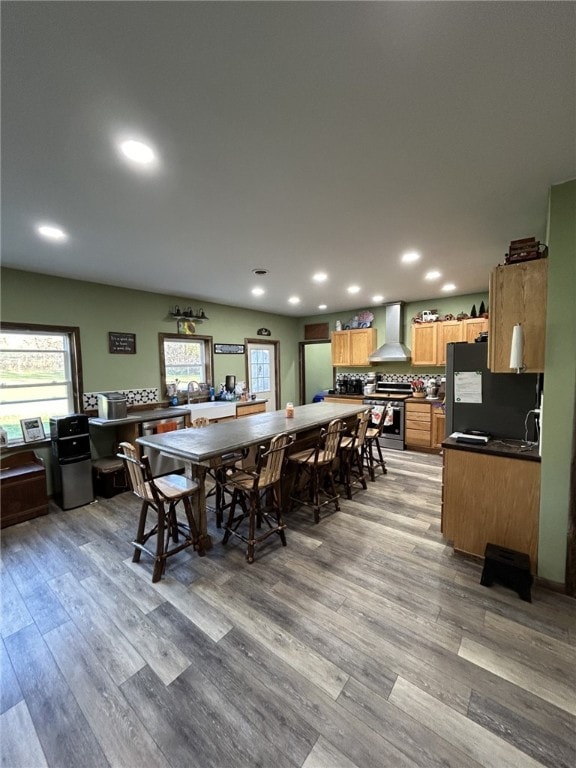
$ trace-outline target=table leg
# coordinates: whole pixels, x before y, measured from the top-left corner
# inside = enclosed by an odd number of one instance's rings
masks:
[[[211,549],[213,543],[211,537],[208,533],[207,528],[205,481],[207,467],[199,464],[193,464],[189,462],[185,462],[185,476],[196,481],[199,485],[198,505],[194,507],[195,518],[201,540],[205,550]]]

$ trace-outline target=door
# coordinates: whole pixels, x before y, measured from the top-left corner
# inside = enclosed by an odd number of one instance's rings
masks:
[[[333,387],[333,372],[331,352],[332,348],[330,341],[306,341],[300,342],[299,359],[300,390],[299,395],[301,404],[312,403],[314,395],[322,391]]]
[[[278,410],[279,395],[278,388],[279,377],[278,342],[266,342],[246,339],[247,361],[247,382],[250,393],[257,394],[259,398],[267,398],[266,411],[272,411]]]

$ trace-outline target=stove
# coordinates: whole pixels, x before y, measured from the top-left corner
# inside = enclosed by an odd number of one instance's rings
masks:
[[[376,390],[373,397],[380,398],[391,399],[400,401],[406,399],[412,395],[412,389],[410,383],[404,382],[381,381],[376,384]]]
[[[382,447],[394,450],[405,450],[405,400],[412,395],[411,384],[402,382],[382,381],[377,383],[375,393],[366,397],[363,403],[385,409],[382,414],[383,426],[379,441]]]

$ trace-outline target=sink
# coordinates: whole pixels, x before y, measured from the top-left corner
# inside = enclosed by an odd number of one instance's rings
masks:
[[[179,407],[190,411],[190,415],[192,419],[199,417],[204,416],[210,419],[216,419],[236,416],[236,402],[216,401],[211,402],[195,403],[185,404]]]

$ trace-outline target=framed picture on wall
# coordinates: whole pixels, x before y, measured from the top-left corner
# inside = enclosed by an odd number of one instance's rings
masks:
[[[45,434],[43,424],[41,418],[37,417],[38,418],[31,418],[21,419],[20,421],[24,439],[25,442],[31,442],[41,440],[45,438]]]
[[[184,335],[193,335],[195,332],[195,327],[194,323],[190,320],[186,319],[178,319],[178,333]]]

